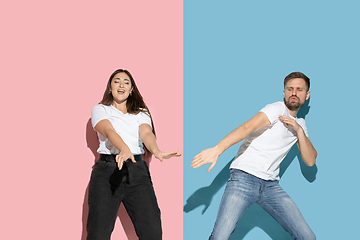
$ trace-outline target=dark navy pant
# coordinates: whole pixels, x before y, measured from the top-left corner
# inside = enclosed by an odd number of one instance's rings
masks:
[[[102,154],[100,158],[94,165],[89,185],[89,195],[88,199],[89,207],[89,212],[87,224],[88,235],[86,240],[109,240],[114,227],[120,203],[122,202],[133,223],[136,233],[140,240],[162,240],[162,234],[160,213],[147,165],[142,159],[140,154],[135,156],[136,164],[128,160],[124,163],[123,168],[119,170],[115,161],[114,155],[104,155]]]

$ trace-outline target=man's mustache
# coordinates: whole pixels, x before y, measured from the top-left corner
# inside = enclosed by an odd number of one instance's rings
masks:
[[[292,96],[288,98],[290,99],[289,100],[290,102],[291,98],[295,97],[296,99],[300,101],[300,99],[296,96]]]

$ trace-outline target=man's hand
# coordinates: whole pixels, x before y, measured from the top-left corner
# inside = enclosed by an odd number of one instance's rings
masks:
[[[287,126],[293,129],[297,132],[300,130],[302,130],[301,126],[292,118],[287,116],[279,116],[279,120],[281,121]]]
[[[195,156],[193,162],[192,160],[191,165],[193,168],[197,168],[205,164],[210,163],[211,163],[211,165],[208,170],[208,172],[210,172],[216,164],[219,156],[221,153],[221,152],[216,145],[214,148],[211,148],[203,150],[202,152]]]
[[[227,149],[237,143],[244,139],[251,133],[258,130],[270,125],[270,122],[266,114],[262,112],[259,112],[249,120],[235,129],[219,142],[215,147],[203,150],[202,152],[195,156],[193,161],[191,163],[192,168],[197,168],[208,163],[212,163],[208,170],[210,172],[216,164],[219,156]]]
[[[317,155],[317,152],[313,146],[310,140],[305,134],[302,128],[295,120],[290,117],[284,116],[279,116],[279,120],[281,121],[287,126],[293,129],[297,132],[297,135],[298,139],[297,144],[301,157],[305,164],[311,167],[315,164]]]

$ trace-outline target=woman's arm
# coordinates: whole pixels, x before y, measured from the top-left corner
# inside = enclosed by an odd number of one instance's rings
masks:
[[[156,141],[155,136],[151,130],[151,126],[145,123],[141,124],[139,128],[139,132],[140,138],[145,145],[148,150],[158,159],[163,162],[163,159],[168,159],[172,157],[177,157],[182,155],[176,151],[168,152],[161,152],[158,147]]]
[[[136,162],[134,157],[129,148],[122,139],[116,132],[109,120],[105,119],[97,123],[95,127],[95,130],[105,137],[111,142],[113,146],[119,150],[120,152],[116,157],[116,161],[118,164],[119,169],[121,169],[123,165],[123,164],[127,159],[131,159],[132,162]]]

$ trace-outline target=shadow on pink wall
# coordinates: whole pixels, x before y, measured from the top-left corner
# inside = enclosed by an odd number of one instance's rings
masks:
[[[127,213],[122,203],[118,212],[118,216],[128,240],[139,240],[136,234],[132,223],[130,218]],[[99,145],[98,138],[96,133],[93,129],[91,123],[91,119],[89,119],[86,125],[86,139],[88,148],[91,150],[94,156],[94,164],[100,155],[96,152]],[[88,189],[89,185],[88,183],[85,192],[83,204],[82,219],[82,233],[81,240],[86,240],[87,234],[86,223],[87,225],[88,207]],[[152,158],[143,159],[148,163],[148,167]]]

